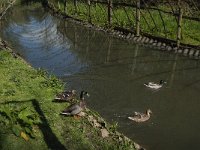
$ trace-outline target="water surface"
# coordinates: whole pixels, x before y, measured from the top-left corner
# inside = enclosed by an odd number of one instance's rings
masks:
[[[117,121],[119,126],[119,130],[129,137],[142,145],[149,150],[177,150],[200,149],[200,132],[200,120],[199,116],[200,112],[200,100],[199,96],[200,86],[200,68],[199,61],[175,55],[175,54],[160,51],[113,38],[104,33],[95,31],[62,19],[55,18],[51,14],[47,13],[39,6],[35,5],[34,7],[27,6],[21,7],[16,7],[7,15],[6,22],[1,25],[1,36],[15,47],[16,51],[35,68],[44,68],[50,73],[54,74],[67,83],[68,89],[87,90],[91,96],[88,100],[89,107],[96,110],[111,123]],[[153,114],[150,120],[144,123],[134,123],[126,118],[135,111],[139,111],[143,112],[149,108],[152,110]],[[158,81],[163,78],[168,84],[158,91],[153,91],[144,87],[143,83],[150,81]]]

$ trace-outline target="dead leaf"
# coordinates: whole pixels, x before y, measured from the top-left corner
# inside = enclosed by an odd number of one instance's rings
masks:
[[[26,133],[22,132],[20,133],[22,134],[20,134],[23,139],[27,141],[29,140],[29,139]]]
[[[101,136],[104,138],[109,137],[109,133],[107,129],[101,129]]]

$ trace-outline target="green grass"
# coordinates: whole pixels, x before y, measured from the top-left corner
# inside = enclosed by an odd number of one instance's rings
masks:
[[[84,117],[79,120],[77,120],[72,117],[59,116],[59,113],[70,104],[56,103],[52,102],[56,93],[63,91],[63,86],[62,82],[52,75],[48,75],[44,70],[35,70],[20,58],[14,58],[8,51],[0,50],[0,102],[0,127],[1,125],[0,134],[0,150],[24,149],[22,150],[31,149],[64,149],[62,148],[77,150],[86,150],[105,149],[103,150],[122,149],[126,150],[134,149],[131,141],[124,140],[119,140],[119,136],[115,135],[116,125],[107,125],[108,130],[112,131],[111,137],[103,139],[100,135],[100,128],[93,128],[87,118],[88,117]],[[88,110],[87,114],[92,114],[98,117],[97,113]],[[31,129],[32,133],[26,132],[25,127]],[[26,136],[20,136],[20,132],[24,132]],[[122,139],[126,137],[124,137],[121,134]],[[32,134],[34,136],[28,136]]]
[[[63,125],[61,119],[58,114],[60,107],[59,105],[53,105],[51,101],[56,93],[62,90],[62,85],[59,80],[55,79],[53,76],[45,77],[44,73],[40,73],[43,71],[37,71],[32,68],[21,59],[14,59],[11,54],[6,51],[0,51],[0,85],[1,83],[0,90],[0,99],[1,107],[8,107],[7,105],[13,105],[9,107],[20,107],[28,106],[39,115],[33,106],[32,100],[36,100],[43,111],[50,127],[52,127],[53,132],[55,133],[57,137],[61,137],[61,133],[56,131]],[[26,149],[31,148],[34,143],[36,149],[43,147],[47,147],[45,142],[42,137],[42,133],[40,130],[36,130],[36,139],[29,139],[30,144],[27,144],[22,138],[18,138],[13,134],[9,132],[5,134],[1,134],[0,137],[2,138],[1,143],[2,149]],[[61,124],[56,123],[61,121]],[[57,126],[54,125],[57,124]]]
[[[160,15],[158,11],[154,10],[150,10],[150,14],[147,10],[141,10],[141,31],[144,33],[148,33],[152,35],[166,38],[174,40],[176,40],[177,30],[177,24],[176,19],[174,16],[167,14],[163,13],[162,12],[160,17]],[[134,32],[136,23],[135,20],[136,12],[135,8],[125,7],[114,7],[113,12],[112,23],[112,27],[117,26],[133,30]],[[181,42],[186,44],[199,45],[200,45],[200,22],[192,21],[184,19],[183,18],[182,29],[182,37]],[[99,26],[107,27],[108,26],[107,17],[107,7],[106,5],[98,4],[91,4],[91,19],[93,24],[95,24]],[[85,1],[77,1],[77,5],[78,7],[77,12],[75,12],[75,8],[73,2],[74,1],[67,1],[67,9],[66,13],[70,16],[86,21],[88,21],[88,7]],[[52,3],[58,8],[62,11],[64,10],[64,6],[62,1],[60,0],[48,0]],[[160,5],[159,7],[162,9],[169,11],[167,6],[164,6]],[[165,27],[164,29],[163,22],[164,21]],[[162,21],[161,17],[162,15],[163,20],[163,21]]]

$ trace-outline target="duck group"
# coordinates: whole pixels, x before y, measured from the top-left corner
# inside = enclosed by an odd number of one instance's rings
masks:
[[[149,108],[148,110],[147,108],[146,113],[134,112],[134,115],[127,118],[129,119],[136,122],[144,122],[150,119],[152,112]],[[164,84],[168,83],[167,82],[163,80],[159,80],[161,81],[158,83],[151,82],[145,83],[144,82],[144,86],[145,86],[151,89],[155,89],[154,90],[162,88]]]
[[[80,96],[80,100],[77,102],[69,106],[64,110],[60,113],[61,115],[72,116],[77,115],[84,110],[85,110],[86,107],[85,96],[89,96],[88,92],[84,91],[81,91]],[[69,102],[75,98],[76,96],[76,90],[71,90],[69,91],[65,91],[61,93],[57,94],[54,100],[60,102]],[[149,108],[147,111],[146,109],[146,113],[134,112],[134,114],[133,116],[129,116],[128,119],[129,119],[136,122],[144,122],[150,119],[152,112]],[[150,82],[146,83],[143,84],[147,87],[153,89],[160,89],[165,83],[166,85],[166,81],[162,80],[161,79],[159,83]]]

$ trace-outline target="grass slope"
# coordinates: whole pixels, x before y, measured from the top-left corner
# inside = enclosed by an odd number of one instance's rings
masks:
[[[51,102],[54,98],[55,94],[63,90],[63,84],[56,78],[54,76],[48,75],[42,70],[35,70],[20,58],[14,58],[8,51],[0,50],[0,105],[0,127],[1,125],[0,134],[0,149],[3,150],[34,149],[54,149],[87,150],[100,149],[98,150],[115,149],[134,149],[133,142],[117,132],[115,125],[108,125],[105,123],[110,132],[110,136],[106,138],[102,138],[101,133],[99,128],[94,128],[89,121],[87,117],[83,117],[77,120],[72,117],[68,117],[60,116],[58,113],[70,104],[56,103]],[[27,135],[23,136],[15,136],[16,130],[12,127],[16,127],[20,124],[26,126],[22,120],[29,122],[30,116],[26,117],[22,116],[22,114],[31,113],[39,117],[40,121],[36,124],[30,124],[34,134],[34,139]],[[5,115],[13,117],[14,115],[18,117],[15,121],[4,121],[10,118]],[[95,115],[95,113],[89,110],[87,114]],[[22,108],[23,113],[17,111]]]

